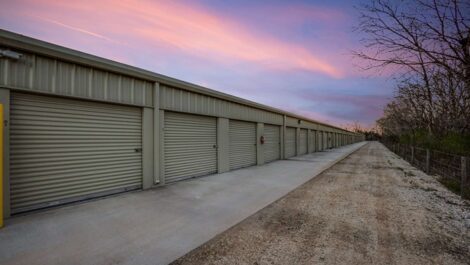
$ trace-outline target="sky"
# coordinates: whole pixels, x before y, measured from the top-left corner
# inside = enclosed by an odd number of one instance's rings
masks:
[[[356,7],[366,0],[292,1],[262,0],[255,1],[241,0],[233,1],[211,0],[133,0],[76,0],[72,1],[50,0],[0,0],[0,28],[165,75],[305,116],[309,118],[343,127],[357,121],[364,127],[371,127],[382,114],[383,106],[393,97],[393,87],[389,76],[372,71],[364,71],[359,67],[365,64],[352,56],[352,51],[360,48],[361,33],[353,30],[358,18]]]

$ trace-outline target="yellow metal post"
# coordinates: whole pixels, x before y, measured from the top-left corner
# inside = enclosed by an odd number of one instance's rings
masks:
[[[3,126],[4,122],[3,113],[3,106],[4,105],[0,104],[0,228],[4,227],[3,226],[3,206],[4,208],[3,201]]]

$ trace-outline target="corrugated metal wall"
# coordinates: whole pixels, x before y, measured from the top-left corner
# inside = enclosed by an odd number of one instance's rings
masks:
[[[184,179],[211,174],[217,172],[217,127],[216,118],[210,117],[170,112],[165,112],[164,131],[164,168],[165,182],[169,183]]]
[[[153,106],[153,83],[151,82],[119,74],[112,73],[55,59],[42,56],[24,53],[22,59],[17,61],[0,58],[0,86],[10,87],[30,91],[34,91],[60,95],[92,99],[120,103],[132,104],[142,106]]]
[[[160,89],[160,109],[183,112],[187,112],[204,115],[215,116],[238,120],[242,120],[267,123],[281,125],[283,124],[283,115],[263,110],[224,100],[200,94],[173,88],[162,85]]]
[[[62,203],[141,187],[142,177],[142,113],[140,108],[59,98],[17,93],[11,93],[10,160],[11,208],[13,213]]]
[[[229,160],[230,170],[254,165],[257,163],[256,150],[256,124],[251,122],[247,122],[234,120],[229,120]]]
[[[274,125],[265,124],[264,127],[264,135],[265,139],[264,148],[264,158],[265,162],[269,162],[280,159],[280,126]]]

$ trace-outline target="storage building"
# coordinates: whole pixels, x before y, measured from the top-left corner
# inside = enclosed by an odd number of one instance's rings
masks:
[[[55,45],[0,29],[0,102],[4,107],[4,148],[3,152],[4,172],[4,210],[7,216],[36,209],[137,189],[146,189],[186,179],[248,167],[361,141],[363,136],[338,128],[277,109],[151,72]]]

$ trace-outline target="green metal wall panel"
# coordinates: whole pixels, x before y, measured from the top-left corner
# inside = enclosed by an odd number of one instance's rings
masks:
[[[11,88],[30,91],[34,91],[52,94],[119,103],[124,103],[142,106],[153,106],[153,83],[148,81],[120,74],[104,71],[91,67],[68,62],[44,56],[24,53],[22,59],[17,61],[0,58],[0,85]]]
[[[184,90],[162,85],[160,91],[160,107],[165,110],[189,113],[227,118],[235,120],[241,120],[255,122],[259,122],[282,125],[283,119],[283,115],[276,113],[260,109],[213,97]]]

